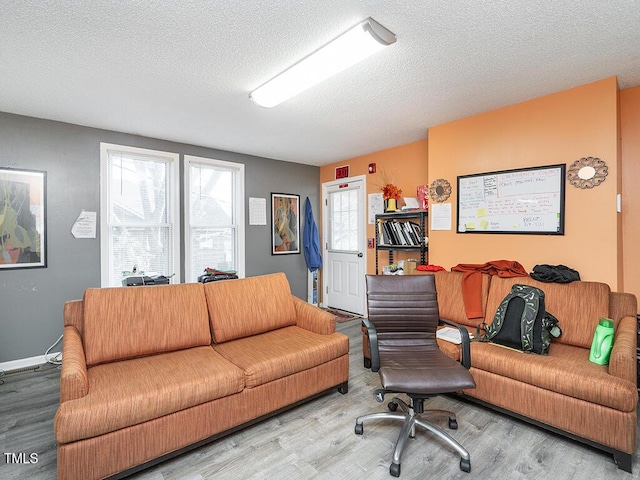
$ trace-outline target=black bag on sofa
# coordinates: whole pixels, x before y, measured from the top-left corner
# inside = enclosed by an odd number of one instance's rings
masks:
[[[489,341],[515,349],[531,353],[544,354],[548,353],[551,335],[557,339],[562,333],[559,327],[557,318],[545,311],[545,295],[542,290],[532,286],[517,284],[512,286],[511,292],[503,299],[498,308],[491,324],[482,323],[478,328],[476,339],[480,341]],[[486,334],[479,333],[482,328]]]
[[[534,266],[533,270],[530,275],[533,279],[543,282],[549,283],[553,282],[558,283],[568,283],[580,280],[579,272],[564,265],[553,265],[543,264]]]

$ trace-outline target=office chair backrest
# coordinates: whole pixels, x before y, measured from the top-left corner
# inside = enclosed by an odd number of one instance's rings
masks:
[[[437,348],[435,334],[439,319],[438,307],[434,276],[428,275],[386,276],[366,275],[367,293],[368,319],[375,326],[378,336],[378,340],[381,350],[398,344],[420,346],[428,345]]]

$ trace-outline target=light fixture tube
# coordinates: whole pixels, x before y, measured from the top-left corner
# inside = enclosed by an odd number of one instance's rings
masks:
[[[357,63],[396,41],[394,34],[371,18],[368,18],[278,75],[251,92],[250,97],[255,103],[264,107],[273,107]]]

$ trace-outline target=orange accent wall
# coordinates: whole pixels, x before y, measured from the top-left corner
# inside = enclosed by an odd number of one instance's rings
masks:
[[[640,301],[640,187],[640,86],[620,91],[620,118],[622,162],[622,226],[624,291],[635,294]]]
[[[511,259],[519,261],[530,271],[538,263],[564,264],[577,269],[584,280],[607,282],[613,290],[631,292],[640,299],[640,186],[640,86],[618,91],[616,78],[609,78],[600,81],[431,128],[427,139],[324,166],[320,170],[321,183],[333,180],[335,167],[349,164],[351,176],[366,175],[368,193],[378,192],[379,174],[367,175],[367,164],[376,163],[379,171],[395,172],[395,180],[407,196],[415,196],[416,185],[427,184],[438,178],[446,178],[452,185],[453,222],[451,232],[429,232],[430,245],[429,261],[449,269],[458,263],[481,263],[496,259]],[[603,158],[610,168],[607,180],[593,190],[581,190],[567,184],[565,236],[493,235],[464,235],[455,233],[456,176],[465,174],[559,163],[569,164],[585,155]],[[375,273],[375,251],[368,249],[367,273]],[[622,191],[622,214],[616,214],[616,195]],[[373,225],[367,225],[367,237],[374,237]],[[381,252],[381,265],[386,259],[386,252]]]
[[[320,167],[320,182],[325,183],[335,180],[335,168],[346,165],[350,166],[350,176],[366,175],[366,193],[380,193],[381,176],[379,172],[383,171],[393,177],[394,183],[403,190],[402,196],[417,197],[416,190],[418,185],[427,183],[428,144],[426,139],[403,145]],[[367,248],[367,273],[375,274],[375,250]],[[419,252],[411,252],[403,255],[396,253],[394,257],[395,261],[405,258],[419,258]],[[375,238],[374,225],[367,224],[366,238]],[[368,166],[371,163],[376,163],[378,171],[374,174],[368,174]],[[387,252],[380,252],[381,265],[388,265]],[[403,205],[403,201],[399,201],[399,207]]]
[[[612,77],[596,82],[438,126],[429,129],[429,182],[439,178],[447,179],[454,189],[448,202],[452,203],[452,230],[429,232],[430,262],[449,269],[459,263],[484,263],[491,260],[504,259],[519,261],[529,272],[536,264],[564,264],[579,271],[583,280],[603,281],[617,291],[619,282],[619,266],[622,256],[618,243],[618,215],[616,211],[618,164],[618,91],[616,78]],[[455,224],[456,216],[457,176],[461,175],[542,165],[565,163],[569,166],[573,161],[588,156],[598,157],[606,161],[609,168],[607,179],[598,187],[585,191],[566,183],[565,236],[493,234],[457,234]]]

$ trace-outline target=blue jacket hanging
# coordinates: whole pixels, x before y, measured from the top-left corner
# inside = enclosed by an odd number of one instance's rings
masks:
[[[311,204],[308,196],[305,203],[305,221],[303,235],[303,240],[304,254],[308,269],[312,272],[322,267],[322,260],[319,235],[317,227],[313,215]]]

